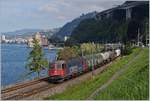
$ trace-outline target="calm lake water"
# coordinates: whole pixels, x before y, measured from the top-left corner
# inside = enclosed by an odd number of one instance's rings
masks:
[[[15,44],[1,44],[1,68],[2,66],[1,71],[1,85],[4,86],[13,84],[23,81],[30,80],[36,77],[38,75],[35,73],[31,75],[27,75],[29,76],[25,75],[30,71],[25,68],[25,63],[26,65],[28,55],[31,50],[31,48],[28,48],[27,45]],[[46,58],[50,61],[51,61],[55,60],[56,52],[57,52],[56,50],[52,50],[44,49],[43,52],[44,50],[45,58]],[[41,76],[47,76],[47,70],[44,70],[41,72]]]

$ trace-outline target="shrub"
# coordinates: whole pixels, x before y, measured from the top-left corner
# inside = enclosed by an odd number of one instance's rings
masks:
[[[121,51],[122,49],[122,55],[128,55],[132,53],[132,49],[134,49],[130,46],[132,45],[127,44],[123,47],[122,47]]]

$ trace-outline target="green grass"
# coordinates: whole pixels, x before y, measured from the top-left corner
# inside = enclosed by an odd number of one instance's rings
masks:
[[[114,60],[114,63],[110,65],[108,69],[107,69],[102,73],[96,76],[92,79],[87,80],[79,83],[80,84],[74,85],[72,86],[67,88],[63,93],[52,95],[54,96],[50,96],[44,99],[49,99],[66,100],[73,100],[71,99],[81,100],[85,99],[91,95],[96,89],[102,85],[117,71],[126,64],[134,58],[140,51],[144,58],[144,59],[148,59],[147,54],[147,50],[145,50],[145,48],[143,53],[141,49],[134,49],[132,54],[128,55],[116,60],[115,62]],[[103,94],[104,92],[105,94],[103,96],[98,96],[94,99],[108,99],[104,97],[106,96],[107,94],[107,90],[106,92],[106,94],[104,90]],[[144,64],[143,63],[143,62],[147,64],[148,61],[146,60],[142,60],[142,61],[138,63]],[[117,96],[116,97],[112,97],[112,99],[117,99]],[[128,75],[133,74],[128,72],[127,72]],[[133,68],[136,70],[136,65]],[[144,65],[143,69],[146,66],[148,65]],[[114,95],[116,95],[115,91],[114,90]],[[124,97],[120,97],[122,99],[124,99]],[[111,96],[111,91],[110,93],[110,98]],[[142,66],[140,65],[138,65],[137,63],[138,66]],[[146,73],[145,73],[146,75],[148,74]],[[129,82],[128,80],[127,84]],[[145,84],[147,83],[145,82],[144,82]],[[120,94],[122,94],[121,91]],[[133,70],[132,72],[134,73]],[[102,93],[100,94],[101,95],[102,95]],[[124,92],[126,92],[125,90]],[[147,96],[146,94],[145,96]],[[119,96],[118,98],[119,100]]]
[[[124,75],[121,76],[116,80],[107,88],[103,91],[99,93],[99,95],[94,98],[97,99],[103,99],[108,100],[115,99],[120,100],[118,99],[133,100],[145,100],[149,98],[149,67],[148,49],[144,49],[144,51],[140,53],[141,58],[139,58],[134,62],[130,65],[127,71],[125,71]]]

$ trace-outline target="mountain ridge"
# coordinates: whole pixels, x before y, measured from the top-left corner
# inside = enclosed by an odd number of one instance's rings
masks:
[[[95,11],[92,11],[94,12],[90,12],[86,14],[82,14],[82,15],[67,23],[60,29],[61,30],[52,37],[56,37],[63,38],[66,36],[70,36],[72,32],[78,25],[82,20],[91,18],[95,18],[97,13],[99,12]]]
[[[3,32],[0,34],[6,35],[8,37],[29,37],[33,35],[37,32],[40,32],[48,37],[50,37],[54,34],[59,31],[60,28],[46,29],[30,29],[26,28],[28,29],[22,29],[8,32]]]

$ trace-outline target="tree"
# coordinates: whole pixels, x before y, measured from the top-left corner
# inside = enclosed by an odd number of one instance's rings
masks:
[[[132,49],[134,48],[130,45],[130,42],[127,42],[121,49],[122,56],[123,55],[128,55],[132,53]]]
[[[97,49],[96,48],[96,44],[90,43],[83,43],[82,45],[81,43],[81,48],[84,54],[84,55],[88,55],[94,53],[96,53]]]
[[[72,58],[79,57],[80,52],[78,47],[76,46],[72,46],[74,47],[65,47],[61,50],[58,52],[58,60],[66,60],[66,61]]]
[[[68,59],[79,57],[85,55],[89,55],[100,52],[105,47],[99,44],[89,43],[82,43],[84,44],[79,45],[81,46],[75,45],[71,47],[65,47],[61,50],[58,52],[58,56],[57,60],[70,60]]]
[[[38,76],[39,79],[40,75],[41,70],[47,67],[48,67],[48,61],[42,57],[44,57],[44,55],[42,49],[42,48],[39,43],[39,40],[38,40],[34,38],[33,39],[33,48],[31,52],[29,54],[28,61],[28,65],[27,63],[26,68],[27,68],[32,72],[28,73],[30,74],[34,72],[37,72]]]

